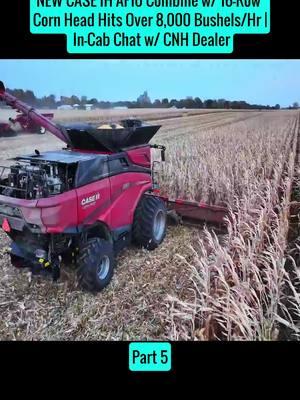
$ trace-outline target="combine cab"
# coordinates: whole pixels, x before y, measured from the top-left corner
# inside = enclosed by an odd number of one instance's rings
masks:
[[[28,267],[35,273],[51,273],[54,280],[58,279],[61,267],[68,262],[76,265],[80,285],[85,289],[91,291],[100,291],[109,283],[113,275],[116,255],[120,250],[132,243],[150,250],[156,249],[164,240],[166,233],[166,224],[168,209],[194,222],[204,221],[222,223],[227,213],[226,209],[206,205],[159,197],[157,185],[153,178],[152,148],[161,150],[162,162],[165,158],[165,147],[148,143],[160,129],[160,125],[148,125],[138,120],[124,120],[117,124],[95,126],[87,124],[76,124],[64,126],[56,125],[49,119],[7,93],[0,81],[0,98],[13,108],[26,115],[33,124],[43,127],[65,142],[66,146],[63,150],[40,153],[37,149],[31,154],[15,158],[12,167],[0,167],[0,224],[12,240],[11,259],[12,264],[19,268]]]

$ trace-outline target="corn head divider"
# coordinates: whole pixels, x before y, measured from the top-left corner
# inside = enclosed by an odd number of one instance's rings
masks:
[[[201,203],[179,199],[170,199],[167,197],[159,196],[167,205],[169,211],[174,211],[182,218],[182,222],[186,222],[190,224],[196,225],[200,222],[208,222],[208,223],[221,225],[225,223],[225,219],[229,213],[227,208],[223,207],[210,205],[203,203]]]
[[[77,123],[60,126],[30,106],[20,101],[5,90],[4,84],[0,81],[0,100],[20,113],[25,122],[47,130],[67,145],[61,150],[41,152],[36,148],[33,153],[13,158],[14,164],[7,167],[0,167],[0,226],[11,239],[11,264],[18,268],[29,268],[34,273],[50,273],[55,281],[59,278],[61,268],[66,264],[73,264],[77,272],[79,283],[83,289],[94,292],[100,291],[110,283],[114,272],[115,256],[123,249],[128,247],[131,243],[150,251],[156,249],[165,240],[168,215],[177,222],[200,225],[204,222],[223,226],[228,212],[226,208],[178,199],[160,195],[159,185],[155,178],[157,162],[152,159],[154,149],[161,151],[161,162],[165,161],[165,146],[149,143],[161,127],[160,125],[150,125],[136,119],[126,119],[113,124],[94,125],[85,123]]]

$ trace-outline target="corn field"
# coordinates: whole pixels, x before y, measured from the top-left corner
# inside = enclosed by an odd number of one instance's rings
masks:
[[[260,340],[300,339],[300,300],[299,294],[300,273],[297,267],[300,257],[300,243],[297,236],[291,241],[291,218],[296,234],[299,226],[300,177],[299,128],[299,114],[294,111],[266,112],[236,112],[229,111],[200,115],[176,116],[166,119],[160,113],[154,123],[163,125],[153,142],[167,146],[166,163],[162,165],[159,178],[162,193],[171,197],[204,202],[228,207],[230,211],[224,232],[206,225],[203,229],[178,225],[169,227],[166,240],[154,253],[131,247],[119,256],[117,271],[111,285],[97,296],[82,292],[77,286],[74,271],[67,268],[62,271],[62,280],[57,283],[29,275],[24,271],[15,271],[10,264],[8,253],[9,240],[0,232],[0,339],[5,340]],[[31,153],[36,146],[36,137],[23,135],[0,143],[0,161],[21,153]],[[39,147],[42,151],[61,147],[61,142],[47,134],[40,138]],[[55,118],[65,121],[73,117],[62,112]],[[291,198],[296,203],[291,216]]]
[[[220,238],[212,231],[206,228],[204,238],[199,239],[197,244],[190,247],[190,257],[177,256],[183,267],[190,271],[188,290],[180,298],[169,295],[166,314],[169,325],[169,338],[176,340],[182,339],[209,340],[277,340],[283,328],[289,328],[293,339],[299,339],[299,327],[295,321],[295,315],[300,318],[300,298],[296,288],[299,282],[300,274],[294,262],[294,280],[286,270],[290,202],[295,169],[295,162],[298,149],[299,121],[298,115],[288,114],[272,114],[227,126],[222,129],[194,132],[180,140],[168,142],[169,157],[162,174],[162,191],[178,197],[228,206],[231,211],[227,221],[227,233]],[[287,288],[289,293],[290,308],[286,307]],[[291,315],[291,307],[293,311],[293,319]]]

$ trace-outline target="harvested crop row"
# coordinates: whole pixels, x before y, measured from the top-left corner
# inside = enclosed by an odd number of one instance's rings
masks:
[[[270,158],[265,160],[268,174],[252,175],[251,189],[233,202],[235,211],[228,222],[228,234],[222,238],[222,244],[217,236],[206,230],[206,238],[193,247],[190,259],[180,257],[183,266],[189,266],[191,273],[189,289],[182,298],[169,297],[168,304],[169,338],[176,339],[216,340],[277,340],[281,326],[288,326],[293,333],[295,338],[299,337],[299,329],[294,324],[289,311],[286,307],[286,287],[290,289],[290,303],[299,316],[300,308],[299,294],[285,269],[288,230],[289,224],[289,207],[295,163],[296,149],[299,133],[299,123],[297,119],[294,123],[291,135],[283,135],[282,153],[277,153],[276,148],[272,147],[273,165]]]
[[[114,122],[123,118],[135,118],[151,120],[156,119],[161,117],[162,119],[176,117],[188,116],[191,114],[201,115],[202,114],[220,113],[224,110],[213,110],[199,109],[195,110],[177,109],[176,108],[172,109],[168,108],[164,109],[161,108],[157,109],[145,108],[147,109],[126,109],[122,110],[114,109],[101,110],[99,109],[90,111],[78,110],[72,110],[68,111],[64,110],[59,110],[55,111],[55,119],[59,122],[79,121],[97,123],[101,121],[110,121]]]
[[[163,120],[156,120],[155,123],[161,124],[162,127],[158,134],[156,139],[162,141],[170,142],[170,140],[175,140],[179,139],[183,136],[186,137],[187,135],[200,133],[208,129],[222,127],[226,125],[253,118],[262,115],[261,113],[253,112],[232,112],[228,111],[228,112],[219,113],[207,115],[194,115],[184,119],[184,121],[179,121],[175,119]]]

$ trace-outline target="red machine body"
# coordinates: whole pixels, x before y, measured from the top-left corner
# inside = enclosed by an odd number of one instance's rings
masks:
[[[9,106],[13,109],[19,112],[34,124],[44,128],[66,143],[68,143],[68,139],[62,130],[62,128],[57,125],[53,122],[46,116],[37,112],[34,108],[19,100],[10,94],[6,92],[4,84],[0,80],[0,101],[3,101]]]
[[[79,248],[79,279],[88,290],[100,290],[107,285],[112,276],[114,261],[113,254],[133,242],[153,251],[165,238],[167,209],[174,211],[184,219],[217,223],[223,223],[227,213],[227,209],[178,199],[173,200],[165,197],[160,197],[154,177],[151,155],[152,148],[161,149],[163,162],[165,158],[165,146],[148,144],[161,127],[157,125],[148,125],[138,120],[123,120],[119,124],[103,125],[99,127],[88,124],[74,124],[67,126],[60,126],[51,121],[51,115],[39,113],[35,110],[6,92],[3,83],[0,81],[0,99],[22,114],[16,119],[26,130],[41,127],[50,132],[67,144],[66,149],[41,153],[37,150],[32,154],[15,158],[16,163],[9,167],[0,167],[0,225],[13,241],[11,257],[13,265],[21,263],[32,266],[36,264],[36,259],[52,266],[53,278],[57,276],[63,258],[75,254]]]
[[[111,228],[117,228],[123,225],[131,224],[135,207],[143,193],[153,188],[151,172],[151,146],[147,144],[143,146],[139,145],[126,151],[126,155],[130,163],[148,169],[145,174],[129,172],[115,175],[109,178],[85,186],[76,190],[72,190],[57,196],[46,199],[39,200],[33,203],[18,199],[12,199],[8,201],[17,202],[27,216],[39,219],[43,232],[62,232],[68,228],[82,225],[85,220],[91,221],[93,215],[91,206],[82,208],[80,205],[83,198],[93,196],[95,192],[99,192],[101,199],[95,201],[99,206],[99,202],[104,204],[101,208],[97,219],[102,220]],[[70,138],[67,133],[70,129],[52,123],[53,114],[40,114],[34,109],[6,92],[3,83],[0,87],[0,100],[4,101],[14,109],[18,110],[20,114],[13,122],[19,122],[25,130],[37,129],[37,127],[43,127],[70,146]],[[177,212],[181,217],[195,221],[204,221],[221,224],[228,215],[228,210],[224,207],[215,206],[178,199],[173,199],[166,197],[161,197],[170,210]],[[115,151],[107,148],[94,149],[81,144],[77,148],[77,142],[73,147],[73,151],[89,154],[102,154],[113,155]],[[76,200],[77,206],[70,204]],[[28,208],[30,210],[36,209],[36,211],[24,211]],[[2,197],[0,194],[0,202]]]
[[[3,223],[4,217],[7,218],[12,228],[19,231],[23,231],[25,225],[28,225],[29,230],[38,231],[42,233],[56,234],[61,233],[77,233],[84,227],[95,224],[97,221],[105,224],[112,231],[131,226],[133,222],[134,213],[141,196],[146,192],[152,189],[152,181],[150,173],[143,173],[125,172],[123,173],[114,175],[52,197],[31,200],[25,199],[21,199],[0,195],[0,214],[1,212],[1,204],[5,204],[6,210],[10,207],[18,210],[23,217],[22,219],[14,216],[0,215],[0,224]],[[131,158],[146,166],[145,158],[150,158],[150,146],[146,146],[136,150],[128,151],[128,158]],[[150,172],[150,161],[146,164]]]
[[[10,122],[14,125],[15,125],[19,124],[24,132],[29,133],[45,133],[46,129],[35,122],[27,115],[21,112],[22,113],[17,114],[16,118],[10,118]],[[49,120],[51,120],[55,117],[53,113],[43,113],[41,115]]]

